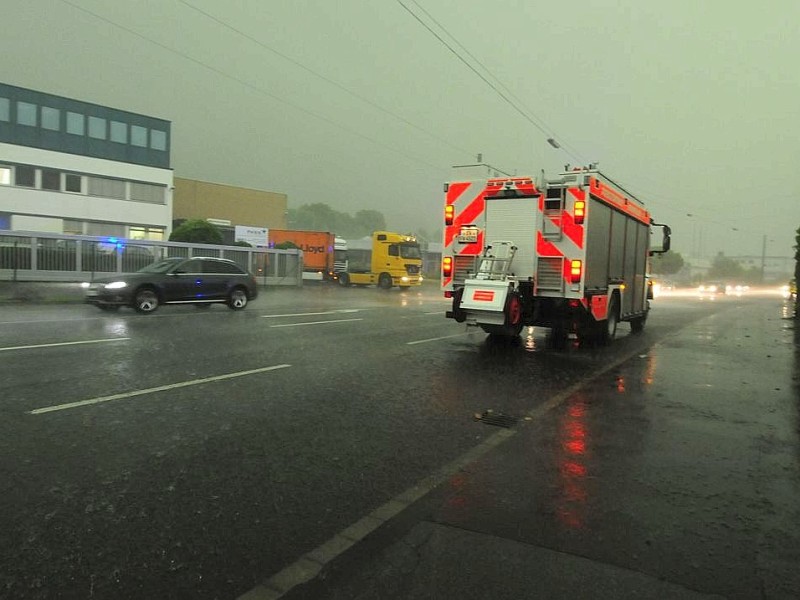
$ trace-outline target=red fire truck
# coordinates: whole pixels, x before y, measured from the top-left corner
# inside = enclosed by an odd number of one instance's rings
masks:
[[[443,292],[453,303],[446,316],[499,336],[518,336],[524,326],[551,327],[554,340],[565,341],[571,332],[580,340],[607,343],[615,337],[619,321],[628,321],[634,333],[643,330],[652,298],[648,281],[649,256],[669,250],[670,227],[654,223],[642,202],[593,167],[566,169],[558,178],[500,177],[471,181],[454,181],[445,185],[445,219],[442,276]]]

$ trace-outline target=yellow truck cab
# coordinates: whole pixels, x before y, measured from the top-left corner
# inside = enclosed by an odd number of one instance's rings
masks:
[[[348,249],[348,272],[340,274],[339,280],[342,286],[355,285],[375,285],[386,290],[396,285],[402,288],[421,285],[422,280],[422,258],[420,246],[415,236],[383,231],[375,231],[371,237],[371,248],[360,252]]]

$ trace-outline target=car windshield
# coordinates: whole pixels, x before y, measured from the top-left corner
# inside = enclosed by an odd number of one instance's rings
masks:
[[[184,260],[180,258],[168,258],[155,262],[140,269],[136,272],[145,273],[165,273]]]

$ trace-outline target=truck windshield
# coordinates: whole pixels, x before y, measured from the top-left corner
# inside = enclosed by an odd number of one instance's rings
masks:
[[[410,242],[400,243],[400,257],[408,259],[421,259],[421,253],[419,244]]]

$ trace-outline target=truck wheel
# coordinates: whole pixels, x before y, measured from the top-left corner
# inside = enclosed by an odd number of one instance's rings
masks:
[[[387,273],[382,273],[379,277],[378,283],[378,287],[388,290],[392,287],[392,277]]]
[[[344,287],[349,287],[350,283],[349,276],[347,273],[340,273],[339,276],[338,281],[339,279],[339,284]]]
[[[618,298],[616,295],[612,295],[608,305],[607,319],[601,324],[602,327],[600,337],[600,341],[605,345],[609,344],[615,339],[619,318]]]

